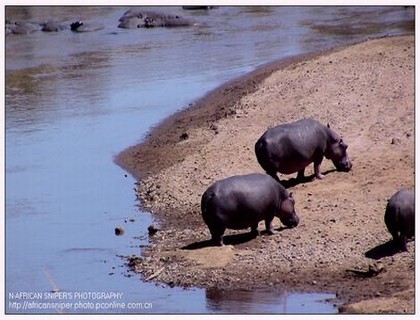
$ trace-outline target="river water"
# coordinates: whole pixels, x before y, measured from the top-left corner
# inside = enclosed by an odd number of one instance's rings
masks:
[[[35,22],[53,19],[68,24],[81,19],[101,29],[93,32],[74,33],[69,30],[54,33],[36,32],[24,35],[7,35],[5,39],[5,130],[6,154],[5,254],[6,288],[5,309],[7,313],[286,313],[337,313],[336,305],[323,302],[336,296],[332,293],[306,294],[291,291],[283,292],[218,292],[195,289],[170,288],[140,281],[138,276],[130,273],[121,256],[138,254],[147,243],[147,226],[154,222],[150,213],[139,211],[133,189],[135,180],[113,162],[114,156],[127,147],[140,141],[152,126],[226,81],[242,75],[267,62],[381,36],[413,33],[414,9],[401,7],[224,7],[205,11],[186,11],[178,7],[147,8],[190,17],[196,22],[192,27],[171,29],[167,28],[127,30],[117,28],[119,17],[128,9],[124,7],[6,7],[6,18]],[[114,229],[120,225],[125,231],[124,236],[115,236]]]

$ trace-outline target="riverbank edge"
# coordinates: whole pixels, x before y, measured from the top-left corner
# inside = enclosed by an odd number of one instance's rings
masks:
[[[185,134],[189,130],[208,126],[221,119],[235,114],[234,105],[245,96],[258,90],[260,84],[273,73],[294,64],[339,51],[343,48],[375,39],[385,38],[389,36],[376,38],[369,38],[362,41],[356,41],[350,44],[304,54],[283,58],[262,64],[253,70],[220,85],[204,94],[201,98],[191,102],[185,107],[152,126],[144,136],[139,138],[139,142],[118,153],[114,158],[114,162],[139,181],[148,177],[184,160],[186,154],[181,152],[170,158],[162,159],[159,155],[168,148],[176,148],[180,140],[186,138]],[[189,150],[191,154],[196,150]],[[154,213],[159,217],[159,212]],[[159,161],[153,160],[159,157]]]

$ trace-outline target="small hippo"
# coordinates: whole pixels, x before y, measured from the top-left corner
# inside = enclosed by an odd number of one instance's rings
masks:
[[[133,29],[138,28],[168,27],[172,27],[189,26],[192,24],[189,20],[179,15],[175,15],[158,12],[149,11],[145,11],[141,9],[134,9],[127,10],[124,14],[119,20],[119,28]]]
[[[413,237],[415,232],[415,197],[414,190],[402,189],[396,193],[389,199],[386,207],[384,219],[388,230],[390,232],[397,247],[404,251],[407,251],[407,239]]]
[[[338,171],[350,171],[352,165],[346,151],[348,147],[337,133],[330,129],[329,125],[326,126],[313,119],[304,119],[293,123],[280,125],[269,129],[259,138],[255,145],[255,151],[258,162],[266,172],[278,181],[277,172],[288,174],[298,172],[297,178],[300,182],[304,180],[304,170],[310,163],[314,163],[315,176],[320,179],[324,178],[320,171],[320,166],[324,156],[328,159],[331,159]]]
[[[53,20],[49,20],[40,24],[42,28],[41,31],[46,32],[58,32],[63,30],[66,29],[66,26],[57,22]]]
[[[226,228],[238,230],[251,227],[251,234],[258,235],[258,222],[264,219],[266,228],[268,234],[273,234],[272,225],[272,221],[275,216],[279,217],[282,223],[289,228],[297,227],[299,219],[295,211],[295,202],[291,194],[282,185],[267,174],[258,173],[253,174],[234,176],[217,181],[210,186],[202,195],[201,204],[202,216],[209,229],[212,236],[212,242],[218,245],[223,245],[223,235]]]

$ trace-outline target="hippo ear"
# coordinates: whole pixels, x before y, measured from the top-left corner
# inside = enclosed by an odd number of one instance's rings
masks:
[[[293,198],[293,192],[290,192],[289,195],[289,197]]]

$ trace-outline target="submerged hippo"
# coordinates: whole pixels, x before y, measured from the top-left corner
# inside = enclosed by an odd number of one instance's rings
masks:
[[[402,189],[396,193],[389,199],[386,207],[384,219],[388,230],[390,232],[397,247],[404,251],[407,251],[407,239],[413,237],[415,232],[415,197],[414,190]]]
[[[208,188],[202,196],[201,203],[202,216],[209,229],[212,236],[212,242],[218,245],[223,245],[223,235],[226,228],[233,229],[245,229],[251,227],[251,233],[258,236],[258,222],[264,219],[266,228],[268,234],[273,234],[272,225],[272,221],[275,216],[279,217],[282,223],[286,226],[291,228],[297,226],[299,222],[294,206],[295,202],[290,193],[278,182],[268,175],[264,174],[250,174],[246,175],[234,176],[217,181]]]
[[[346,151],[348,147],[337,133],[330,129],[329,125],[326,126],[313,119],[304,119],[293,123],[280,125],[269,129],[259,138],[255,145],[255,151],[258,162],[267,173],[278,180],[277,173],[290,174],[298,171],[297,180],[304,180],[304,171],[307,166],[313,162],[314,166],[315,176],[320,179],[324,178],[320,171],[320,166],[324,156],[328,159],[331,159],[338,171],[349,171],[352,165]]]
[[[185,10],[207,10],[217,8],[217,6],[209,6],[201,5],[203,6],[198,5],[194,5],[188,6],[188,5],[186,6],[182,6],[182,9]]]
[[[66,29],[67,28],[66,25],[63,24],[53,20],[49,20],[40,24],[42,28],[41,31],[46,32],[58,32]]]
[[[41,28],[39,24],[30,22],[22,21],[16,21],[8,19],[6,19],[5,24],[5,33],[6,35],[11,34],[29,34],[40,30]]]
[[[150,11],[146,11],[139,9],[130,9],[119,19],[119,23],[118,27],[121,28],[133,29],[138,28],[166,27],[190,26],[192,24],[190,20],[178,15],[174,15],[157,12]]]
[[[87,24],[83,21],[79,20],[76,20],[70,24],[70,30],[77,33],[90,32],[96,31],[100,30],[104,28],[102,25],[92,25],[88,23]]]

